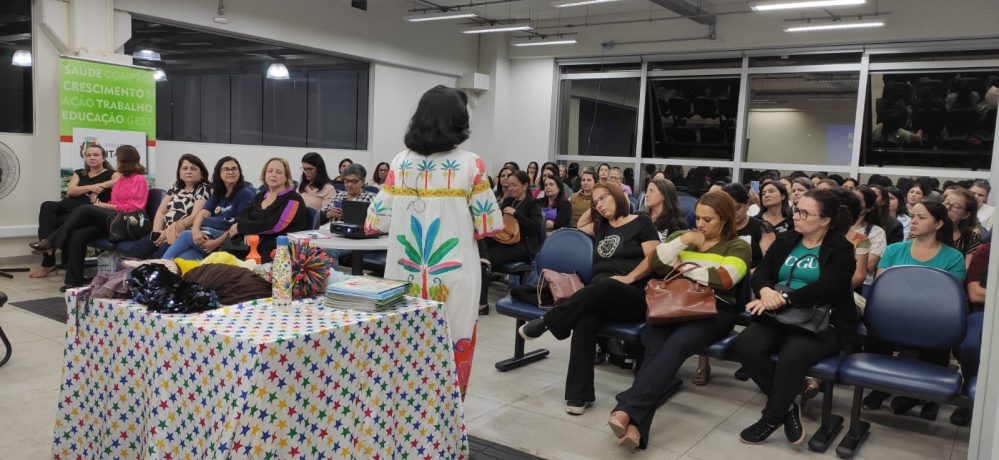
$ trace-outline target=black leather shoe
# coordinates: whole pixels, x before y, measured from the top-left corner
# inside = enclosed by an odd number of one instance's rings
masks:
[[[792,406],[785,417],[783,424],[786,437],[789,442],[794,445],[798,445],[805,439],[805,433],[801,421],[801,416],[800,407],[796,404],[792,402]]]
[[[920,417],[927,420],[934,421],[936,420],[938,413],[938,404],[935,402],[929,401],[924,402],[920,412]]]
[[[54,248],[52,244],[47,240],[43,239],[36,242],[29,243],[29,247],[30,247],[35,251],[39,252],[43,252],[48,251]]]
[[[954,411],[950,417],[950,422],[955,425],[960,426],[966,426],[970,423],[971,419],[971,410],[963,407],[959,407]]]
[[[763,442],[775,431],[780,427],[780,424],[770,424],[762,418],[760,420],[743,430],[740,435],[741,442],[748,444],[758,444]]]
[[[481,306],[478,311],[479,316],[480,315],[489,315],[490,311],[490,308],[488,304],[487,305]]]
[[[893,398],[890,404],[891,411],[896,415],[903,415],[908,413],[911,409],[920,404],[919,400],[914,398],[902,396],[898,396]]]
[[[529,340],[540,337],[547,330],[547,326],[544,321],[544,317],[540,317],[523,324],[518,330],[518,334],[525,340]]]
[[[734,377],[738,380],[743,381],[747,381],[750,377],[748,373],[744,368],[745,367],[741,367],[735,372]]]

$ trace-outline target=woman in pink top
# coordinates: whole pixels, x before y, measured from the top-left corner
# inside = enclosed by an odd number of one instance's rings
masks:
[[[29,245],[35,250],[42,252],[57,248],[64,250],[67,263],[65,279],[65,284],[60,291],[85,285],[86,281],[83,277],[83,265],[87,246],[90,242],[108,235],[107,219],[117,212],[144,210],[149,192],[148,184],[144,176],[145,168],[140,163],[140,155],[134,147],[129,145],[123,145],[116,148],[117,170],[121,177],[112,188],[110,202],[103,202],[95,195],[89,205],[80,206],[73,211],[64,223],[47,237]]]

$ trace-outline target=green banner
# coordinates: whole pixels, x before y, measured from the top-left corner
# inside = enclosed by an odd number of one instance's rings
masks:
[[[155,141],[156,114],[155,95],[155,83],[152,70],[67,58],[60,58],[60,136],[73,136],[73,128],[96,128],[100,129],[145,132],[148,141]]]

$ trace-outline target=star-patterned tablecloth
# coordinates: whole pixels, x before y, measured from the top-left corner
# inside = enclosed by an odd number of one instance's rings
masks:
[[[57,459],[197,459],[220,458],[284,459],[298,458],[413,459],[467,459],[468,445],[445,311],[441,303],[412,298],[392,312],[372,313],[323,307],[320,298],[294,302],[291,307],[272,307],[266,298],[195,315],[166,315],[147,312],[143,305],[128,301],[99,299],[77,309],[76,292],[66,295],[70,311],[63,373],[52,455]]]

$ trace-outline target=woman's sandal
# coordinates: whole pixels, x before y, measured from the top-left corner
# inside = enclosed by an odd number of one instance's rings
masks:
[[[633,452],[639,449],[641,437],[637,427],[633,425],[629,425],[626,430],[625,435],[618,439],[618,444],[627,448]]]
[[[615,411],[610,414],[608,424],[615,436],[620,439],[625,435],[630,422],[630,418],[626,412],[622,411]]]
[[[806,402],[818,395],[821,389],[822,381],[812,377],[805,377],[805,385],[801,394],[800,403],[803,411]]]
[[[54,273],[58,273],[58,266],[52,266],[48,267],[42,266],[32,271],[29,274],[29,278],[44,278]]]
[[[706,366],[703,368],[697,368],[694,375],[691,379],[691,383],[698,386],[704,386],[710,382],[711,370],[711,366]]]

